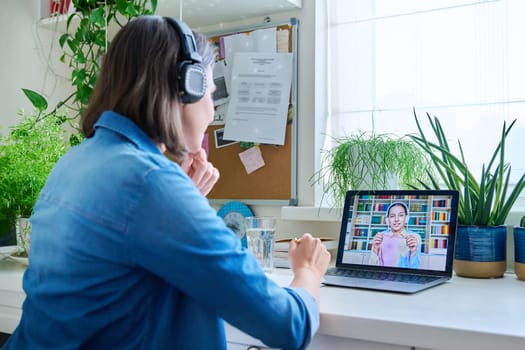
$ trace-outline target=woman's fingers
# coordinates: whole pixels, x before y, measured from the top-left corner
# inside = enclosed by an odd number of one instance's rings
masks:
[[[218,170],[211,163],[206,160],[206,153],[201,149],[200,151],[194,154],[190,154],[181,166],[192,180],[201,193],[201,194],[206,195],[210,192],[218,180],[220,175]]]

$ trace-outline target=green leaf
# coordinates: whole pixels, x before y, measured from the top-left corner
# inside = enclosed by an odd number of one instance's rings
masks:
[[[75,146],[81,143],[81,139],[78,135],[72,134],[71,133],[69,140],[71,146]]]
[[[47,101],[42,95],[35,91],[27,89],[22,88],[22,90],[26,96],[30,101],[35,108],[40,112],[41,112],[47,109],[48,105]]]
[[[93,34],[95,34],[95,41],[94,39],[95,44],[103,48],[106,46],[106,31],[99,31]]]
[[[151,2],[151,13],[155,13],[157,8],[157,0],[153,0],[149,1]]]
[[[78,51],[75,56],[75,62],[80,65],[82,65],[86,63],[87,61],[85,56],[83,52],[82,51]]]
[[[69,33],[70,26],[73,19],[73,18],[77,16],[77,13],[73,13],[69,15],[67,19],[66,26],[66,31],[68,31]]]
[[[62,34],[59,39],[59,43],[61,48],[64,48],[64,44],[65,44],[67,39],[68,39],[70,35],[69,33],[64,33],[66,34]]]
[[[70,50],[74,53],[77,51],[78,45],[78,41],[73,39],[67,39],[67,43]]]
[[[117,9],[120,14],[126,15],[127,8],[128,2],[127,0],[117,0],[116,3]]]
[[[138,11],[137,7],[136,7],[131,3],[129,3],[126,10],[128,17],[137,17],[139,15],[139,11]]]
[[[103,6],[92,11],[91,16],[90,14],[89,21],[94,24],[95,24],[99,27],[106,27],[105,14],[105,8],[104,10]]]

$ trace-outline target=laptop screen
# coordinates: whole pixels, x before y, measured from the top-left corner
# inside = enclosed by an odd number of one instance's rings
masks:
[[[452,267],[454,242],[457,219],[458,192],[445,190],[400,190],[398,191],[348,191],[345,202],[337,260],[337,264],[347,264],[436,271],[450,271]]]

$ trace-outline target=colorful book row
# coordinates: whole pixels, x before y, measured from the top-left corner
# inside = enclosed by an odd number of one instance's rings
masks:
[[[368,235],[368,231],[367,229],[357,228],[354,231],[353,236],[362,237],[367,237]]]
[[[361,250],[367,250],[369,249],[368,244],[366,240],[353,240],[350,244],[350,249]]]
[[[422,204],[414,203],[410,205],[410,211],[413,212],[419,212],[426,213],[428,210],[428,205],[426,204]]]
[[[436,225],[432,225],[431,228],[431,234],[437,234],[444,235],[448,235],[450,230],[450,226],[447,224],[440,225],[438,224]]]
[[[409,220],[409,225],[426,225],[427,223],[427,218],[425,217],[419,216],[415,216],[417,217],[411,217]]]
[[[449,213],[447,212],[438,211],[434,211],[433,213],[432,211],[432,219],[435,220],[444,221],[448,221],[449,219]]]
[[[448,240],[446,239],[430,239],[429,246],[431,248],[447,248]]]
[[[443,199],[439,200],[433,200],[433,207],[440,207],[444,208],[446,207],[450,207],[450,199]]]

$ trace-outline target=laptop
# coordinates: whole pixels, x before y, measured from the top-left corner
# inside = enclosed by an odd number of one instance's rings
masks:
[[[451,190],[363,190],[359,191],[348,191],[346,195],[342,220],[335,267],[328,269],[323,281],[324,285],[348,287],[403,293],[414,293],[444,283],[452,277],[452,270],[455,238],[457,222],[459,192]]]

